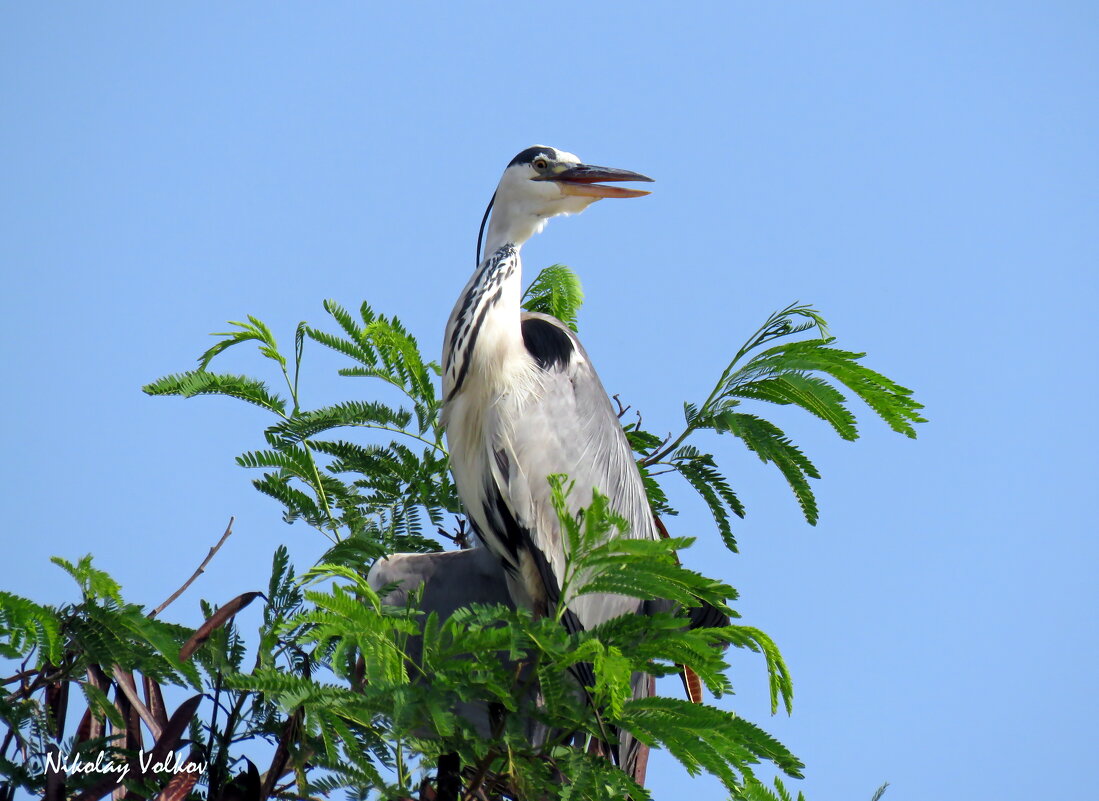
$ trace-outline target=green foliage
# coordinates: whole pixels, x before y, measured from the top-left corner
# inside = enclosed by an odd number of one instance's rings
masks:
[[[704,500],[714,519],[724,543],[730,550],[737,551],[730,521],[730,513],[742,518],[745,513],[743,505],[718,467],[712,455],[699,452],[694,446],[683,445],[671,454],[670,462],[678,472]]]
[[[243,453],[237,460],[241,466],[265,471],[253,486],[283,505],[286,522],[300,520],[321,531],[334,542],[353,538],[370,561],[385,553],[397,551],[431,551],[439,547],[425,527],[438,527],[458,511],[458,500],[447,470],[447,456],[438,419],[439,406],[434,383],[439,367],[421,356],[418,345],[399,320],[378,314],[364,302],[357,318],[332,300],[323,305],[341,331],[328,333],[303,323],[296,326],[293,356],[284,355],[267,324],[250,315],[247,322],[231,322],[238,330],[214,334],[222,339],[199,357],[199,370],[161,378],[143,388],[148,394],[190,397],[200,394],[223,394],[257,403],[278,417],[264,432],[267,448]],[[305,341],[312,340],[352,359],[356,365],[338,371],[345,376],[373,378],[402,393],[408,406],[396,406],[380,400],[341,402],[313,409],[302,408],[299,384]],[[245,342],[257,342],[261,355],[276,364],[291,397],[291,409],[259,379],[206,372],[213,359],[228,349]],[[359,429],[380,434],[383,440],[365,443],[325,437],[340,429]]]
[[[75,563],[57,556],[52,561],[72,576],[79,590],[80,600],[54,608],[41,605],[7,592],[0,592],[0,655],[20,662],[22,668],[6,680],[5,697],[0,698],[0,719],[9,729],[0,753],[0,772],[8,786],[41,796],[46,790],[46,779],[41,770],[28,769],[60,741],[63,752],[94,761],[99,752],[124,756],[136,729],[137,687],[165,684],[194,689],[203,688],[204,679],[194,664],[179,661],[180,646],[194,633],[190,629],[154,619],[140,606],[124,601],[119,584],[85,555]],[[69,689],[73,684],[72,693],[82,698],[87,711],[75,737],[62,741]],[[95,777],[71,776],[64,785],[72,796],[94,789]],[[23,758],[15,759],[7,753],[8,743],[14,744]],[[115,691],[113,700],[108,693],[112,685]],[[121,688],[128,684],[132,696]],[[152,717],[143,703],[142,711]]]
[[[681,566],[676,555],[694,539],[671,537],[657,541],[624,538],[625,523],[599,491],[580,516],[567,512],[568,478],[550,478],[567,548],[560,604],[545,618],[511,607],[470,605],[445,618],[419,612],[417,593],[397,606],[366,581],[368,567],[381,556],[469,544],[439,422],[438,365],[426,358],[402,323],[363,304],[354,313],[326,300],[334,332],[297,324],[291,353],[282,351],[270,327],[253,315],[234,323],[198,358],[198,369],[162,377],[143,388],[149,395],[234,397],[271,413],[262,441],[236,458],[240,466],[261,472],[253,485],[280,505],[286,522],[303,521],[333,542],[315,566],[298,577],[283,545],[274,553],[254,650],[235,616],[260,594],[248,591],[219,605],[202,600],[197,630],[169,623],[124,599],[120,585],[86,558],[53,560],[76,581],[81,600],[55,609],[0,591],[0,656],[22,661],[0,700],[0,717],[11,733],[0,749],[0,772],[9,787],[44,795],[47,780],[8,751],[41,757],[65,728],[63,693],[75,683],[87,714],[64,749],[93,756],[99,750],[129,759],[143,746],[175,752],[185,741],[208,768],[190,798],[321,797],[344,791],[352,798],[412,798],[443,773],[446,758],[459,760],[464,798],[648,799],[650,794],[590,746],[627,736],[670,753],[690,772],[718,776],[733,798],[748,801],[794,801],[780,779],[767,786],[756,774],[762,767],[798,779],[804,766],[782,745],[752,723],[717,707],[669,698],[634,697],[638,676],[669,676],[688,666],[713,695],[733,692],[728,648],[759,653],[767,670],[772,712],[792,710],[793,682],[777,646],[764,632],[738,622],[735,588]],[[642,428],[640,418],[622,420],[655,514],[674,515],[662,476],[678,475],[698,493],[727,547],[737,550],[732,521],[746,509],[715,458],[690,439],[702,430],[731,435],[785,477],[810,524],[819,516],[810,481],[819,471],[784,431],[757,411],[765,404],[795,406],[826,422],[843,440],[858,438],[857,420],[844,393],[858,397],[896,431],[914,437],[921,407],[907,389],[861,364],[862,354],[835,348],[821,315],[809,306],[793,305],[776,313],[739,349],[704,402],[685,404],[685,430],[663,438]],[[375,394],[308,409],[299,390],[306,344],[317,343],[352,361],[339,375],[370,380]],[[539,274],[524,297],[524,308],[557,316],[574,329],[583,295],[578,278],[557,264]],[[652,601],[652,614],[620,617],[572,634],[560,624],[570,603],[597,592]],[[254,342],[265,364],[286,386],[283,398],[261,378],[212,372],[208,369],[226,350]],[[720,628],[689,628],[688,609],[711,604],[733,620]],[[51,797],[103,797],[94,777],[66,778]],[[147,798],[162,790],[168,776],[128,778],[129,792]],[[161,685],[200,692],[171,714],[162,706]],[[260,740],[271,745],[271,762],[262,772],[240,755]],[[819,338],[797,339],[814,327]]]
[[[757,779],[751,779],[732,791],[731,798],[737,801],[794,801],[794,798],[779,778],[775,776],[773,785],[774,789],[769,788]],[[803,793],[799,792],[797,796],[797,801],[804,801]]]
[[[561,522],[566,544],[566,563],[560,593],[565,602],[559,612],[576,598],[589,594],[610,593],[645,599],[663,599],[690,607],[708,603],[727,613],[731,612],[724,602],[736,594],[733,588],[722,582],[706,578],[682,566],[676,556],[676,550],[691,546],[693,538],[676,538],[653,540],[627,538],[628,528],[626,521],[613,510],[610,499],[596,490],[591,504],[582,515],[573,517],[568,510],[567,497],[572,488],[565,476],[549,476],[554,507]]]
[[[89,601],[104,600],[122,604],[120,585],[105,572],[92,566],[92,556],[88,554],[81,558],[75,565],[61,557],[56,556],[51,558],[52,562],[66,571],[80,586],[84,600]]]
[[[578,276],[565,266],[558,264],[543,269],[527,289],[523,297],[523,308],[528,311],[544,313],[557,318],[568,325],[573,331],[577,331],[578,312],[584,297],[582,287]]]
[[[0,656],[9,659],[23,659],[36,654],[36,663],[40,666],[46,663],[56,664],[60,662],[62,645],[61,630],[62,622],[56,610],[0,590]]]
[[[755,775],[751,768],[762,760],[772,762],[792,777],[801,778],[803,765],[780,744],[757,727],[730,712],[680,699],[653,697],[628,701],[623,719],[623,724],[645,743],[666,747],[693,776],[704,770],[719,777],[731,792]]]
[[[397,319],[378,314],[364,302],[357,318],[332,300],[323,305],[341,330],[336,335],[302,323],[297,327],[292,377],[270,329],[257,318],[232,323],[238,330],[215,335],[224,338],[200,357],[200,371],[162,378],[144,388],[152,395],[228,394],[267,407],[282,418],[264,432],[270,449],[245,453],[237,461],[243,466],[270,470],[253,484],[283,505],[286,521],[304,520],[336,541],[352,536],[369,560],[391,551],[426,551],[438,548],[426,526],[439,532],[459,509],[438,417],[440,406],[433,380],[439,366],[423,357],[415,340]],[[809,305],[793,304],[771,315],[735,354],[705,402],[684,404],[685,427],[678,435],[661,438],[628,419],[623,426],[635,451],[654,513],[675,516],[659,477],[676,472],[696,491],[713,516],[719,534],[729,550],[737,550],[732,520],[745,515],[745,507],[713,456],[686,440],[707,429],[737,438],[764,463],[773,463],[788,483],[808,523],[816,524],[820,512],[810,481],[821,476],[810,459],[777,424],[741,407],[749,401],[797,407],[826,422],[845,441],[858,438],[857,419],[839,385],[856,395],[896,431],[914,438],[922,407],[909,390],[859,362],[865,354],[834,348],[823,316]],[[312,410],[300,410],[297,388],[305,337],[352,359],[356,365],[339,370],[341,375],[379,379],[400,391],[410,405],[402,408],[379,400],[342,402]],[[524,295],[524,308],[557,316],[574,329],[583,295],[579,279],[564,265],[554,265],[540,272]],[[213,358],[230,346],[255,340],[264,356],[280,365],[293,401],[293,412],[258,379],[204,372]],[[317,440],[318,436],[341,428],[373,430],[396,436],[387,443]],[[815,327],[820,335],[814,339],[793,339]]]
[[[143,391],[150,395],[176,395],[187,398],[202,395],[222,395],[243,400],[285,417],[286,401],[271,391],[265,383],[243,376],[208,372],[201,370],[165,376],[143,387]]]
[[[199,370],[204,372],[215,356],[232,346],[247,341],[258,341],[261,355],[276,362],[283,368],[287,368],[287,361],[280,352],[276,341],[272,333],[266,324],[249,314],[247,323],[231,321],[228,323],[240,330],[235,331],[215,333],[210,335],[224,338],[206,351],[199,358]]]
[[[650,745],[666,748],[692,772],[710,771],[735,789],[753,775],[753,767],[766,761],[790,776],[801,776],[802,765],[784,746],[732,712],[670,699],[633,699],[631,678],[637,671],[663,676],[689,664],[716,693],[729,692],[728,663],[720,644],[756,649],[766,638],[745,628],[689,629],[682,612],[618,618],[592,630],[569,634],[554,617],[536,618],[526,610],[472,605],[443,620],[433,614],[421,622],[414,607],[387,606],[356,569],[321,563],[302,578],[316,589],[305,589],[306,606],[280,625],[333,680],[321,680],[265,667],[224,677],[228,689],[261,693],[285,714],[300,714],[301,728],[323,756],[324,778],[298,786],[302,795],[342,784],[359,792],[383,786],[407,794],[416,783],[397,768],[415,754],[423,768],[448,749],[460,754],[464,765],[484,765],[497,797],[540,797],[543,793],[589,799],[647,798],[648,794],[610,764],[562,745],[604,736],[617,727]],[[621,524],[600,495],[578,520],[567,513],[563,482],[555,480],[555,496],[574,545],[567,573],[578,581],[571,597],[611,590],[637,598],[670,598],[689,606],[705,600],[723,606],[733,589],[677,565],[674,552],[684,541],[603,540],[606,533]],[[585,696],[564,678],[577,662],[592,662],[596,682]],[[495,707],[495,725],[488,727],[455,710]],[[551,735],[532,738],[532,719]],[[383,777],[396,769],[397,781],[388,785]],[[531,692],[533,677],[540,679],[540,694]],[[789,677],[776,679],[786,691]]]
[[[780,427],[759,415],[739,410],[744,401],[761,401],[778,405],[795,406],[828,423],[843,440],[858,439],[856,419],[845,396],[832,382],[847,388],[879,415],[893,430],[915,438],[915,423],[926,422],[919,412],[924,407],[912,398],[912,391],[859,363],[865,354],[835,349],[824,318],[812,306],[793,304],[771,315],[737,352],[703,404],[684,403],[685,429],[677,436],[661,440],[639,429],[629,432],[643,468],[651,475],[661,475],[655,468],[678,472],[703,498],[714,517],[720,533],[730,550],[737,551],[729,515],[744,516],[744,508],[718,469],[713,456],[683,443],[697,431],[710,430],[736,437],[765,463],[774,463],[789,485],[808,523],[816,524],[820,512],[809,480],[821,477],[813,463]],[[803,333],[817,327],[820,338],[781,342],[761,351],[764,346]]]

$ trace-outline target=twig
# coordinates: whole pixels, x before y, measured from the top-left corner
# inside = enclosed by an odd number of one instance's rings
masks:
[[[31,677],[38,674],[41,670],[36,668],[36,669],[23,670],[7,678],[0,679],[0,685],[6,685],[16,681]]]
[[[457,533],[451,534],[441,527],[437,527],[437,534],[457,545],[460,549],[464,550],[471,547],[466,529],[466,521],[463,517],[457,520]]]
[[[9,728],[0,747],[0,758],[6,758],[6,753],[15,733],[15,728],[9,724]]]
[[[179,589],[157,607],[149,613],[148,617],[154,618],[188,589],[191,584],[203,573],[206,567],[230,535],[232,532],[232,526],[235,518],[231,517],[227,527],[224,533],[220,539],[209,551],[206,557],[193,574]]]
[[[33,682],[26,683],[27,676],[21,676],[21,686],[6,697],[6,702],[10,703],[27,698],[39,689],[61,678],[66,673],[66,668],[61,667],[48,674],[46,668],[29,672],[29,675],[37,675]]]
[[[656,451],[640,461],[643,466],[648,466],[662,460],[681,444],[694,429],[688,426],[680,436],[670,446],[669,443],[672,439],[672,435],[670,432],[661,443]]]
[[[472,779],[467,787],[465,797],[467,801],[474,799],[483,781],[492,762],[498,757],[495,747],[490,747],[476,768]]]
[[[632,406],[630,405],[623,405],[619,394],[615,393],[612,397],[618,407],[617,416],[620,420]]]
[[[649,477],[657,477],[675,471],[675,467],[669,467],[669,468],[657,471],[650,471],[648,474]]]
[[[222,687],[222,670],[219,668],[216,675],[213,699],[213,707],[209,729],[210,735],[206,745],[205,761],[207,765],[211,765],[216,731],[217,714],[220,706],[220,695]],[[208,788],[211,795],[221,787],[215,787],[214,776],[209,781]],[[217,784],[220,785],[222,776],[216,776]]]

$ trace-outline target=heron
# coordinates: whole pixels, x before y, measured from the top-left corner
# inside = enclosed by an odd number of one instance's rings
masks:
[[[580,213],[601,198],[638,198],[650,192],[607,184],[653,180],[637,172],[582,163],[576,155],[550,146],[536,145],[519,152],[506,167],[487,209],[479,231],[475,271],[459,296],[444,331],[442,423],[446,431],[456,489],[478,538],[500,562],[512,602],[539,615],[551,615],[558,607],[568,557],[560,522],[552,502],[551,475],[566,475],[574,483],[566,503],[573,514],[590,505],[595,489],[602,492],[629,526],[624,536],[650,539],[658,536],[639,470],[612,403],[575,332],[550,315],[522,312],[521,247],[553,217]],[[600,593],[572,599],[562,611],[562,622],[572,634],[624,614],[643,613],[645,600]],[[639,744],[625,732],[618,732],[618,745],[611,747],[611,758],[632,774],[639,757]],[[633,681],[635,694],[652,694],[652,678],[638,674]],[[573,669],[581,685],[593,684],[590,665]],[[486,223],[485,258],[480,257]]]
[[[477,536],[501,563],[513,603],[545,616],[557,608],[567,557],[561,525],[553,505],[549,475],[564,474],[574,483],[567,504],[574,513],[589,505],[597,488],[629,525],[625,537],[658,538],[639,469],[612,403],[575,332],[550,315],[522,312],[521,247],[553,217],[580,213],[600,198],[641,198],[648,191],[607,184],[653,180],[636,172],[582,163],[575,154],[540,144],[522,151],[507,165],[482,220],[475,271],[458,298],[445,329],[443,351],[443,417],[456,489]],[[572,633],[641,609],[642,600],[601,593],[570,600],[562,622]],[[484,259],[480,259],[480,244],[488,220]]]
[[[458,298],[445,329],[443,350],[443,423],[448,441],[452,473],[465,511],[484,548],[447,553],[393,555],[373,565],[369,578],[373,587],[397,586],[385,602],[403,604],[410,592],[422,586],[421,610],[446,616],[470,602],[510,603],[547,616],[557,607],[567,555],[559,521],[551,501],[550,475],[565,474],[574,482],[567,504],[573,513],[589,505],[597,488],[629,526],[624,536],[656,539],[663,529],[652,513],[634,456],[609,397],[575,332],[552,316],[521,311],[522,279],[520,249],[552,217],[580,213],[600,198],[632,198],[647,195],[647,191],[606,184],[653,180],[633,171],[583,164],[575,154],[540,144],[523,150],[509,162],[481,221],[474,272]],[[666,611],[668,603],[600,593],[569,600],[562,621],[570,633],[587,629],[620,615]],[[634,779],[643,785],[648,749],[627,732],[615,731],[617,742],[610,755]],[[689,613],[689,627],[728,625],[727,615],[704,603]],[[469,703],[459,711],[483,733],[488,732],[488,709]],[[633,698],[655,694],[654,677],[638,673],[631,680]],[[691,700],[701,700],[700,689],[690,687],[685,667],[684,682]]]

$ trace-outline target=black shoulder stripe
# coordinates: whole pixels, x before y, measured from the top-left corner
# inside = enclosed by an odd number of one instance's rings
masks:
[[[573,354],[574,346],[569,335],[548,321],[537,318],[527,318],[522,321],[522,333],[525,347],[541,368],[547,371],[555,369],[562,370],[566,368]]]

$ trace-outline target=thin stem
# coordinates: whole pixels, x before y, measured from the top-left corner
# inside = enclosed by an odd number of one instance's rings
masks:
[[[24,682],[26,677],[23,678],[23,685],[17,690],[13,692],[6,697],[5,701],[9,703],[28,698],[39,689],[55,681],[64,675],[66,669],[60,668],[54,672],[47,674],[45,670],[39,672],[35,680],[28,684]]]
[[[655,464],[669,465],[667,469],[656,471],[650,471],[648,475],[651,477],[655,477],[667,474],[668,473],[673,472],[677,469],[675,467],[666,462],[659,462]]]
[[[670,454],[682,444],[690,434],[697,429],[697,427],[688,425],[685,429],[676,439],[656,453],[650,455],[641,460],[641,465],[647,467],[654,464],[660,463]]]
[[[32,669],[19,672],[5,679],[0,679],[0,686],[9,684],[15,681],[21,680],[37,674],[41,672],[37,669]]]
[[[198,568],[186,582],[167,599],[149,613],[148,617],[154,618],[181,595],[204,571],[206,567],[227,539],[232,534],[232,528],[235,518],[231,517],[229,522],[225,531],[217,543],[211,548],[203,561]]]
[[[497,749],[494,747],[488,750],[483,758],[478,764],[475,770],[474,776],[466,790],[465,801],[474,801],[477,792],[484,779],[489,767],[494,759],[498,756]]]
[[[298,409],[297,390],[295,383],[291,379],[289,373],[285,364],[280,361],[280,367],[292,399],[294,402],[294,414],[296,414]]]
[[[321,481],[321,477],[315,460],[313,456],[312,446],[307,439],[302,439],[301,442],[308,457],[312,468],[316,491],[321,500],[324,507],[325,513],[330,523],[335,523],[328,500]],[[339,542],[338,534],[334,534],[335,542]]]
[[[433,442],[423,437],[405,430],[382,424],[370,423],[354,423],[351,427],[363,427],[384,430],[392,433],[401,434],[419,441],[437,450],[446,456],[450,456],[448,452],[439,442]]]
[[[407,785],[407,772],[403,757],[403,742],[401,738],[397,736],[395,744],[395,765],[397,773],[397,781],[402,791],[406,789]]]
[[[298,389],[301,362],[304,350],[304,331],[305,323],[301,322],[295,332],[295,365],[293,383],[291,391],[294,402],[294,413],[295,415],[299,412]]]
[[[220,666],[216,675],[213,700],[213,707],[209,729],[210,735],[207,745],[206,754],[206,763],[210,765],[214,741],[216,734],[216,723],[218,710],[220,706],[220,697],[222,678],[222,672]],[[215,788],[211,787],[209,792],[213,793]]]
[[[383,373],[374,366],[366,366],[366,369],[371,371],[370,375],[358,376],[348,376],[351,377],[369,377],[376,378],[390,384],[396,388],[414,403],[418,403],[422,402],[422,398],[417,398],[406,386],[403,381],[397,380],[390,376]],[[357,368],[347,368],[351,370]]]

